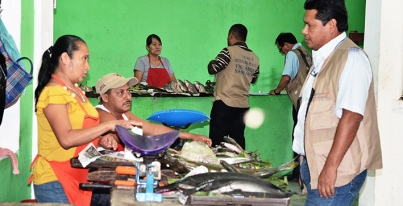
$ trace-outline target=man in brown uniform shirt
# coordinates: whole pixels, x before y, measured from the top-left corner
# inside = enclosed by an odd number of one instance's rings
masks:
[[[210,129],[209,136],[212,140],[213,145],[219,145],[223,140],[223,136],[229,136],[235,140],[241,147],[245,148],[245,139],[244,134],[245,124],[243,119],[245,114],[249,109],[249,104],[248,100],[250,84],[256,82],[259,74],[259,60],[255,53],[250,50],[246,44],[247,28],[241,24],[234,24],[230,29],[228,35],[228,46],[221,51],[214,60],[211,60],[208,65],[208,70],[209,74],[215,74],[215,83],[213,105],[210,116]]]

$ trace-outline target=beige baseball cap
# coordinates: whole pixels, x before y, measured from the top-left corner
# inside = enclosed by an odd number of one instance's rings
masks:
[[[135,85],[139,82],[138,81],[136,77],[126,78],[116,73],[111,73],[109,74],[108,74],[99,79],[96,83],[96,92],[100,94],[101,95],[103,94],[110,89],[118,88],[126,84],[129,84],[129,86]]]

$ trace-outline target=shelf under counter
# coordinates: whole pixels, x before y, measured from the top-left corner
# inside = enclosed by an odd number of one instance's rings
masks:
[[[197,94],[183,93],[168,93],[156,92],[154,93],[147,93],[143,94],[139,93],[131,93],[132,95],[132,97],[213,97],[213,93],[201,93]],[[252,92],[248,94],[250,95],[248,96],[269,96],[271,95],[267,92],[260,92],[262,93],[256,92]],[[99,97],[99,93],[87,92],[86,93],[87,98],[97,98]],[[287,95],[287,93],[282,91],[280,94],[281,95]]]

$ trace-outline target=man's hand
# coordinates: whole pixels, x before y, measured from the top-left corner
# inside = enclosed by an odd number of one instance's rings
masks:
[[[211,139],[205,136],[201,135],[195,135],[193,139],[191,140],[201,142],[207,144],[210,148],[212,144],[212,143]]]
[[[335,181],[336,183],[337,173],[337,168],[331,168],[325,165],[321,172],[319,176],[318,183],[318,191],[320,196],[323,197],[327,198],[332,196],[334,195]]]
[[[268,93],[271,95],[278,95],[280,93],[276,93],[275,90],[272,90]]]
[[[110,134],[106,134],[106,135],[100,137],[99,144],[103,147],[107,149],[110,149],[117,150],[118,146],[118,144],[114,137]]]
[[[361,114],[349,111],[350,110],[343,109],[343,113],[341,118],[338,124],[335,136],[334,141],[327,158],[324,166],[319,176],[318,183],[318,191],[320,196],[325,197],[330,197],[334,195],[334,189],[337,176],[337,170],[339,166],[347,151],[351,145],[356,135],[361,121],[362,121],[363,117]],[[355,170],[352,167],[351,170]]]

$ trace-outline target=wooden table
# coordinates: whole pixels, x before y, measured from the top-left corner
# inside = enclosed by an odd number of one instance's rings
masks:
[[[163,202],[140,202],[136,201],[135,196],[135,189],[122,189],[115,188],[111,189],[111,206],[134,206],[132,205],[141,206],[163,206],[161,205],[168,206],[178,206],[182,205],[178,200],[176,196],[177,195],[170,197],[163,197]]]
[[[252,206],[259,205],[284,206],[290,206],[290,198],[246,198],[224,197],[219,197],[197,196],[192,199],[192,195],[188,201],[195,203],[192,205],[219,205],[223,206],[230,205],[248,205]],[[135,200],[135,190],[121,189],[115,188],[111,190],[111,206],[134,206],[132,205],[141,206],[180,206],[182,205],[178,200],[176,195],[167,197],[165,195],[163,198],[163,202],[139,202]]]

